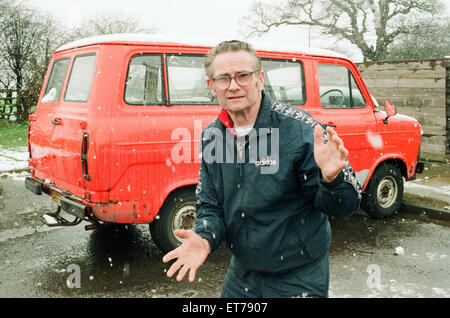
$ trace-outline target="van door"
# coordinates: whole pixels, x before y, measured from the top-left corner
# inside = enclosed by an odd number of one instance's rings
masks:
[[[88,143],[87,121],[88,117],[88,105],[96,62],[96,52],[79,52],[72,54],[65,89],[61,93],[61,101],[53,105],[54,109],[45,116],[40,116],[39,128],[46,131],[47,140],[44,148],[40,155],[40,163],[37,167],[38,173],[37,177],[44,177],[56,186],[79,196],[83,194],[82,190],[88,178],[87,166],[83,165],[83,150],[87,155]],[[47,99],[53,99],[54,92],[50,77],[49,84],[49,91],[41,101],[41,105],[45,103]]]
[[[65,81],[67,76],[67,72],[70,60],[69,56],[63,57],[56,57],[51,65],[49,73],[47,76],[47,83],[45,89],[42,94],[43,96],[38,102],[38,106],[34,114],[30,116],[29,136],[30,158],[30,165],[36,168],[37,177],[43,180],[55,175],[54,168],[51,162],[53,137],[56,126],[51,123],[56,117],[56,113],[60,107],[62,94]]]
[[[343,140],[346,148],[350,151],[348,158],[353,168],[357,173],[359,181],[364,184],[374,158],[375,150],[383,147],[383,142],[377,133],[376,124],[372,103],[364,95],[360,85],[359,86],[351,69],[351,65],[346,65],[345,61],[334,61],[330,62],[326,60],[317,63],[317,77],[319,92],[318,98],[319,110],[317,118],[322,124],[326,124],[332,126]]]

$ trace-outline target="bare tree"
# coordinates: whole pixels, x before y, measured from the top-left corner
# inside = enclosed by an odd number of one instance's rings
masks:
[[[59,46],[69,41],[88,36],[117,33],[135,33],[139,32],[154,33],[155,29],[147,29],[141,28],[135,17],[117,14],[103,15],[90,18],[85,23],[73,30],[67,30],[53,18],[43,14],[26,6],[26,3],[14,0],[0,0],[0,88],[17,90],[17,111],[16,116],[18,121],[26,121],[37,101],[44,77],[53,52]]]
[[[443,7],[441,0],[288,0],[280,5],[263,4],[259,0],[252,7],[249,15],[243,18],[247,31],[248,36],[260,36],[279,26],[312,26],[317,28],[325,35],[329,35],[339,40],[345,39],[358,47],[364,56],[364,60],[383,60],[386,56],[388,47],[399,35],[406,34],[412,30],[407,26],[420,16],[437,14]]]
[[[121,33],[156,33],[156,28],[145,28],[141,27],[138,21],[135,17],[117,13],[113,13],[109,14],[105,14],[94,16],[89,18],[79,26],[67,32],[67,40],[69,41],[92,36]]]
[[[0,90],[12,90],[14,87],[14,77],[11,71],[8,66],[6,59],[5,61],[0,55]]]
[[[53,21],[50,17],[41,15],[35,11],[30,9],[19,3],[14,2],[7,7],[8,11],[3,13],[0,23],[0,62],[4,67],[3,73],[1,71],[2,82],[11,85],[10,77],[12,76],[14,85],[17,92],[17,120],[21,122],[28,120],[28,116],[38,97],[39,93],[39,88],[42,83],[48,62],[54,49],[58,45],[54,39],[58,39],[54,32],[55,26]]]
[[[7,90],[12,89],[13,77],[8,66],[7,62],[0,53],[0,89]],[[0,35],[5,32],[5,20],[8,16],[11,9],[14,4],[15,3],[7,0],[0,0]]]
[[[450,19],[448,18],[441,21],[423,21],[411,26],[411,32],[407,34],[399,36],[398,41],[395,41],[389,48],[386,58],[390,60],[409,60],[432,59],[442,59],[450,55]]]
[[[0,0],[0,23],[2,23],[3,19],[8,15],[10,8],[16,4],[16,1]]]
[[[17,113],[19,121],[23,121],[25,116],[25,107],[22,92],[24,85],[24,75],[26,66],[28,63],[35,47],[36,38],[38,37],[38,30],[33,20],[33,16],[31,12],[19,6],[15,6],[9,9],[8,16],[3,17],[2,33],[0,37],[0,54],[9,69],[14,76],[15,84],[17,92]]]

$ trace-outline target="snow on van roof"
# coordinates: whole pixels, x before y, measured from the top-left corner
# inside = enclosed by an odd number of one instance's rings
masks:
[[[148,34],[126,33],[120,34],[113,34],[90,37],[74,41],[60,47],[55,51],[60,51],[93,44],[117,42],[122,43],[174,43],[186,45],[202,46],[207,47],[212,47],[218,44],[225,39],[212,38],[161,34]],[[299,46],[283,43],[277,43],[270,41],[261,41],[245,40],[248,42],[257,50],[299,53],[314,55],[338,57],[349,59],[346,55],[329,50]]]

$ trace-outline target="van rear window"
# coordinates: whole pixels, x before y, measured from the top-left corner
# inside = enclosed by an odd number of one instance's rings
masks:
[[[81,55],[76,57],[73,63],[64,99],[65,101],[76,102],[85,102],[88,100],[95,67],[96,58],[96,54],[91,54],[87,55]]]
[[[205,56],[196,55],[180,55],[168,55],[167,58],[168,78],[169,96],[169,104],[186,104],[190,105],[195,104],[217,104],[207,84],[207,77],[203,66]]]
[[[63,85],[69,63],[69,58],[64,58],[62,59],[56,60],[53,64],[50,74],[48,82],[46,88],[44,96],[41,101],[41,103],[51,102],[58,101],[61,95]]]
[[[165,103],[163,91],[163,70],[162,55],[144,55],[146,54],[133,57],[130,62],[128,70],[124,99],[127,104],[136,105],[160,105]]]
[[[295,105],[304,105],[306,100],[305,85],[303,65],[300,61],[289,60],[262,59],[262,64],[265,75],[264,90],[270,97],[284,103]]]

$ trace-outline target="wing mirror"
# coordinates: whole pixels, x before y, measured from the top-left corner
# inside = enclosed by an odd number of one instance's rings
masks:
[[[385,102],[385,107],[387,116],[384,120],[384,124],[387,124],[388,122],[388,118],[397,114],[397,110],[395,105],[395,101],[394,100],[391,104],[388,98]]]

